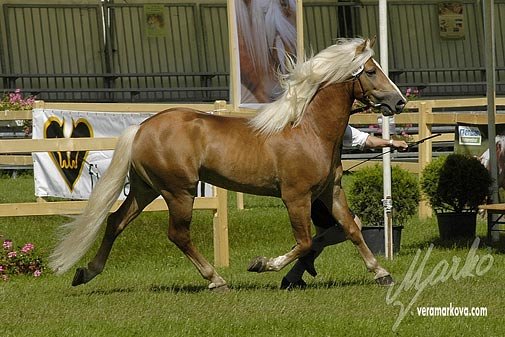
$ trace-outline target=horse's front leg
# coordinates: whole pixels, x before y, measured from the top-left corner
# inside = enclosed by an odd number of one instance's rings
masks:
[[[364,261],[366,266],[369,271],[374,272],[377,283],[383,285],[391,285],[394,283],[392,278],[387,270],[380,266],[377,260],[364,241],[360,228],[356,223],[349,209],[346,198],[338,177],[341,172],[341,166],[340,168],[340,173],[337,169],[337,178],[333,187],[332,193],[328,193],[321,198],[331,209],[334,217],[342,226],[347,238],[351,240],[357,248]]]
[[[287,208],[294,235],[295,236],[296,244],[288,253],[274,258],[258,257],[252,260],[248,268],[248,271],[256,272],[275,271],[279,271],[280,270],[293,261],[309,252],[312,243],[310,225],[310,215],[311,199],[310,195],[306,194],[301,197],[297,196],[292,198],[283,196],[283,200]]]

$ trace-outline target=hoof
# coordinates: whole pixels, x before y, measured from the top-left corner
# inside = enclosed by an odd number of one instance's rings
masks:
[[[394,285],[394,281],[390,274],[382,277],[380,277],[376,279],[377,284],[378,284],[381,286],[392,286]]]
[[[72,282],[72,286],[76,286],[87,283],[99,274],[90,270],[86,268],[78,268],[75,274]]]
[[[209,290],[210,290],[215,293],[226,293],[230,291],[230,290],[227,285],[227,284],[220,285],[218,286],[213,283],[212,282],[209,286]]]
[[[77,286],[86,283],[85,279],[86,269],[84,268],[78,268],[75,273],[72,283],[72,286]]]
[[[304,279],[300,279],[295,282],[291,282],[284,277],[281,282],[280,289],[283,290],[291,291],[297,289],[302,289],[300,290],[306,289],[307,285],[305,281],[302,280]]]
[[[250,263],[248,269],[248,271],[253,272],[259,272],[257,273],[263,272],[266,270],[267,262],[267,258],[263,257],[255,257]]]

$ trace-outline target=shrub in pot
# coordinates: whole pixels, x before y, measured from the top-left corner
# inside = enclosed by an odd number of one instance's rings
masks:
[[[437,217],[441,240],[445,240],[457,237],[475,238],[476,216],[479,205],[485,203],[488,196],[491,183],[491,178],[487,169],[474,157],[460,154],[452,154],[445,157],[439,157],[426,166],[422,173],[421,180],[421,188]]]
[[[364,168],[355,172],[347,194],[349,205],[355,214],[359,216],[363,224],[362,232],[365,240],[370,249],[376,254],[384,254],[384,210],[382,201],[383,197],[383,171],[382,166],[378,165]],[[394,253],[399,250],[403,224],[417,212],[420,196],[418,180],[413,174],[395,165],[392,169],[392,182],[393,220],[395,223],[393,229],[393,235]]]

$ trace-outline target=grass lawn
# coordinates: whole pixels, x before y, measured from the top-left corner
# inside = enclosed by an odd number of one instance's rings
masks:
[[[440,243],[435,221],[414,219],[405,225],[400,252],[392,262],[378,256],[380,263],[390,271],[397,282],[388,299],[397,291],[396,305],[386,303],[388,288],[377,287],[351,242],[347,242],[327,249],[315,263],[319,274],[316,278],[305,276],[308,286],[307,290],[287,292],[277,289],[285,272],[260,274],[246,272],[250,259],[258,255],[277,256],[286,252],[294,243],[286,212],[281,202],[277,199],[249,196],[245,199],[247,210],[241,211],[234,209],[233,193],[230,197],[229,227],[230,245],[230,267],[218,269],[233,291],[223,294],[212,293],[194,267],[166,237],[167,216],[164,212],[143,213],[117,241],[103,273],[88,284],[74,288],[70,286],[73,271],[58,277],[47,271],[39,278],[24,276],[13,277],[7,282],[0,281],[0,336],[227,336],[501,336],[505,336],[505,304],[504,255],[481,244],[474,257],[467,258],[471,243]],[[46,258],[56,241],[55,231],[65,217],[39,217],[0,218],[0,235],[13,240],[16,246],[31,241]],[[31,175],[14,179],[0,178],[0,203],[33,199],[33,184]],[[212,217],[210,212],[196,210],[192,227],[193,241],[212,262]],[[426,317],[418,315],[417,307],[487,307],[487,317]],[[408,281],[409,267],[415,277],[419,277],[418,290],[413,286],[402,289],[402,281]],[[401,309],[404,305],[405,314],[394,333],[393,328]],[[485,237],[485,221],[479,220],[478,236]],[[96,250],[98,242],[79,264],[84,265]],[[445,280],[440,279],[448,272],[452,274]],[[413,264],[416,254],[420,254],[417,264]],[[423,267],[420,263],[429,254]],[[412,302],[410,310],[405,309]]]

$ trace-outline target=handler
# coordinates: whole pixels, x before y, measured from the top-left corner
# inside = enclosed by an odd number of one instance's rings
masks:
[[[301,279],[306,269],[313,277],[317,274],[314,267],[314,261],[326,246],[337,244],[346,240],[345,234],[340,224],[336,221],[323,203],[318,198],[312,203],[311,210],[311,217],[316,229],[316,235],[313,237],[311,250],[309,253],[297,260],[295,264],[282,280],[280,288],[282,289],[291,290],[295,288],[306,288],[306,283]],[[353,127],[348,125],[345,132],[343,140],[343,148],[352,149],[378,148],[391,147],[398,149],[405,150],[409,147],[405,141],[399,140],[388,140],[370,135]],[[353,214],[356,222],[361,230],[361,222],[359,218]]]

